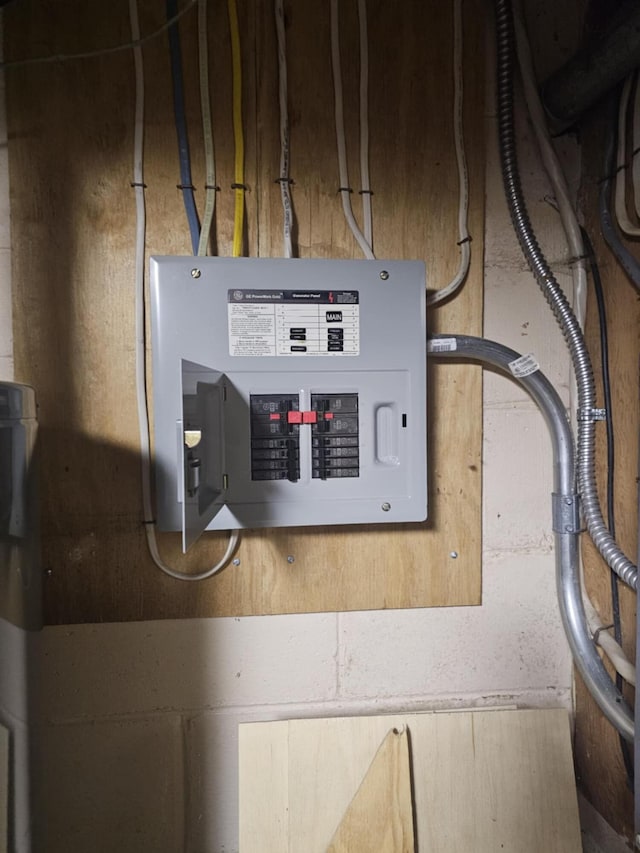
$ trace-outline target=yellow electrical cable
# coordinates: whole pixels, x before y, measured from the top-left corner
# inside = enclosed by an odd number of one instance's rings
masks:
[[[245,189],[244,182],[244,144],[242,118],[242,84],[240,38],[236,0],[228,0],[228,9],[230,28],[232,55],[232,66],[233,120],[235,147],[235,175],[234,179],[235,203],[233,243],[232,256],[237,257],[242,256],[243,241]]]

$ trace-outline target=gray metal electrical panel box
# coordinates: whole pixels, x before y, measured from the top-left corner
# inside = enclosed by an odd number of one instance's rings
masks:
[[[153,381],[157,523],[162,530],[183,530],[183,548],[187,548],[204,529],[421,521],[427,517],[425,268],[421,262],[171,257],[151,258]]]

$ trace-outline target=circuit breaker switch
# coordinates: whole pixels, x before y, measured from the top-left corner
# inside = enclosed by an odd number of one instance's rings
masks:
[[[299,409],[299,400],[296,394],[250,395],[251,429],[251,479],[255,481],[276,480],[287,480],[291,482],[297,482],[300,476],[299,434],[302,413]]]
[[[359,435],[358,394],[311,394],[312,413],[316,415],[316,422],[312,424],[312,478],[323,480],[339,478],[352,478],[360,476],[359,463]]]
[[[317,411],[306,411],[302,413],[302,422],[305,424],[316,424],[318,419],[317,418]]]

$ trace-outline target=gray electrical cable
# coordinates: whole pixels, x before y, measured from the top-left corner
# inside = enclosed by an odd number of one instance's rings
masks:
[[[577,468],[579,487],[587,529],[598,550],[612,570],[633,589],[637,589],[637,568],[625,555],[611,536],[604,521],[597,493],[595,474],[595,425],[596,405],[595,386],[590,359],[579,324],[568,301],[539,246],[529,218],[521,187],[516,148],[513,97],[513,76],[515,39],[511,0],[496,0],[498,117],[500,154],[504,187],[513,225],[525,257],[561,328],[569,349],[575,373],[578,392]]]
[[[528,376],[514,377],[512,371],[513,362],[520,358],[519,354],[496,342],[460,335],[436,335],[429,342],[430,357],[479,361],[483,364],[494,367],[515,379],[529,394],[544,416],[552,440],[554,481],[553,504],[556,572],[556,582],[561,618],[575,664],[592,696],[609,721],[626,740],[633,741],[634,723],[632,711],[608,674],[589,632],[581,595],[578,554],[579,524],[577,501],[578,497],[575,491],[575,470],[573,436],[564,405],[549,380],[538,370]]]
[[[615,120],[612,115],[611,123],[606,141],[604,163],[604,176],[600,186],[598,205],[599,214],[602,233],[609,248],[619,262],[631,283],[640,293],[640,264],[629,250],[620,236],[612,215],[610,201],[612,189],[613,176],[616,168],[616,147]]]

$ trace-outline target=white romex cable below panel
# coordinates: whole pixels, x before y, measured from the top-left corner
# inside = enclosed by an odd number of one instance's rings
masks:
[[[144,149],[144,72],[141,46],[137,45],[134,50],[135,85],[134,176],[133,183],[136,199],[135,311],[136,355],[136,385],[142,473],[143,521],[149,552],[156,566],[167,575],[177,580],[198,581],[210,577],[226,565],[237,545],[239,534],[237,530],[232,530],[224,556],[217,564],[197,574],[188,574],[172,569],[163,562],[159,554],[155,532],[151,487],[150,436],[146,386],[146,353],[144,283],[146,220],[143,153]],[[132,40],[137,43],[140,37],[137,0],[129,0],[129,9]]]

